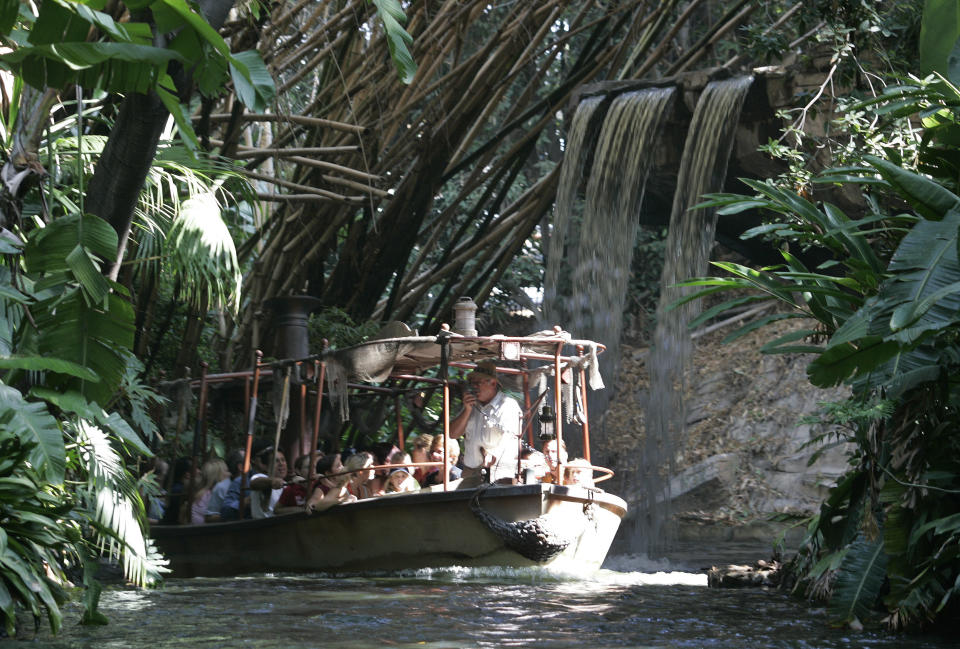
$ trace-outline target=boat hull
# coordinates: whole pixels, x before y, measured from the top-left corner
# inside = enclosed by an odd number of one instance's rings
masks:
[[[575,487],[534,484],[489,487],[478,494],[478,489],[432,490],[386,496],[338,506],[314,515],[298,513],[257,520],[185,526],[156,526],[150,531],[160,550],[169,558],[174,577],[225,576],[263,572],[359,572],[453,566],[500,566],[515,567],[551,565],[578,570],[599,568],[627,509],[623,500],[611,494]],[[541,561],[527,558],[470,507],[475,495],[474,507],[507,524],[538,519],[566,531],[569,543],[557,555]]]

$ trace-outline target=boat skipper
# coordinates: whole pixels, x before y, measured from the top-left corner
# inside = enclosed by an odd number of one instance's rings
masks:
[[[482,468],[489,468],[491,482],[515,477],[517,468],[522,414],[522,410],[517,401],[502,392],[497,378],[495,361],[483,359],[467,377],[469,388],[462,397],[463,409],[450,424],[450,437],[456,439],[464,435],[464,477],[478,476]]]

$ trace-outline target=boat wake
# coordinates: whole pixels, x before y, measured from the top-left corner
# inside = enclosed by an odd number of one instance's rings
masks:
[[[687,572],[678,569],[665,559],[652,560],[643,555],[620,555],[608,558],[601,570],[584,569],[580,564],[559,562],[540,567],[509,567],[497,566],[469,567],[461,566],[426,568],[383,572],[368,572],[358,576],[370,578],[428,581],[447,583],[556,583],[573,582],[598,586],[627,586],[640,585],[707,586],[707,574]],[[347,575],[325,575],[340,577]]]

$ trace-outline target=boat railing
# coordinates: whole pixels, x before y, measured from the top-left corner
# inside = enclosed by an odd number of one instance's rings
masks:
[[[444,461],[430,461],[428,462],[411,462],[395,463],[371,465],[366,467],[315,476],[311,480],[316,479],[327,478],[327,479],[360,473],[368,471],[378,471],[398,469],[411,469],[425,467],[443,467]],[[591,479],[594,484],[611,479],[616,474],[613,470],[609,468],[597,465],[572,465],[567,464],[566,469],[572,471],[589,469],[593,472],[598,472],[602,475]]]

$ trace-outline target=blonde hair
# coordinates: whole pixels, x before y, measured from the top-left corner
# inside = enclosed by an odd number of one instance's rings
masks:
[[[200,491],[209,490],[221,480],[224,473],[230,474],[225,461],[219,458],[213,458],[205,462],[201,467],[202,482]]]

